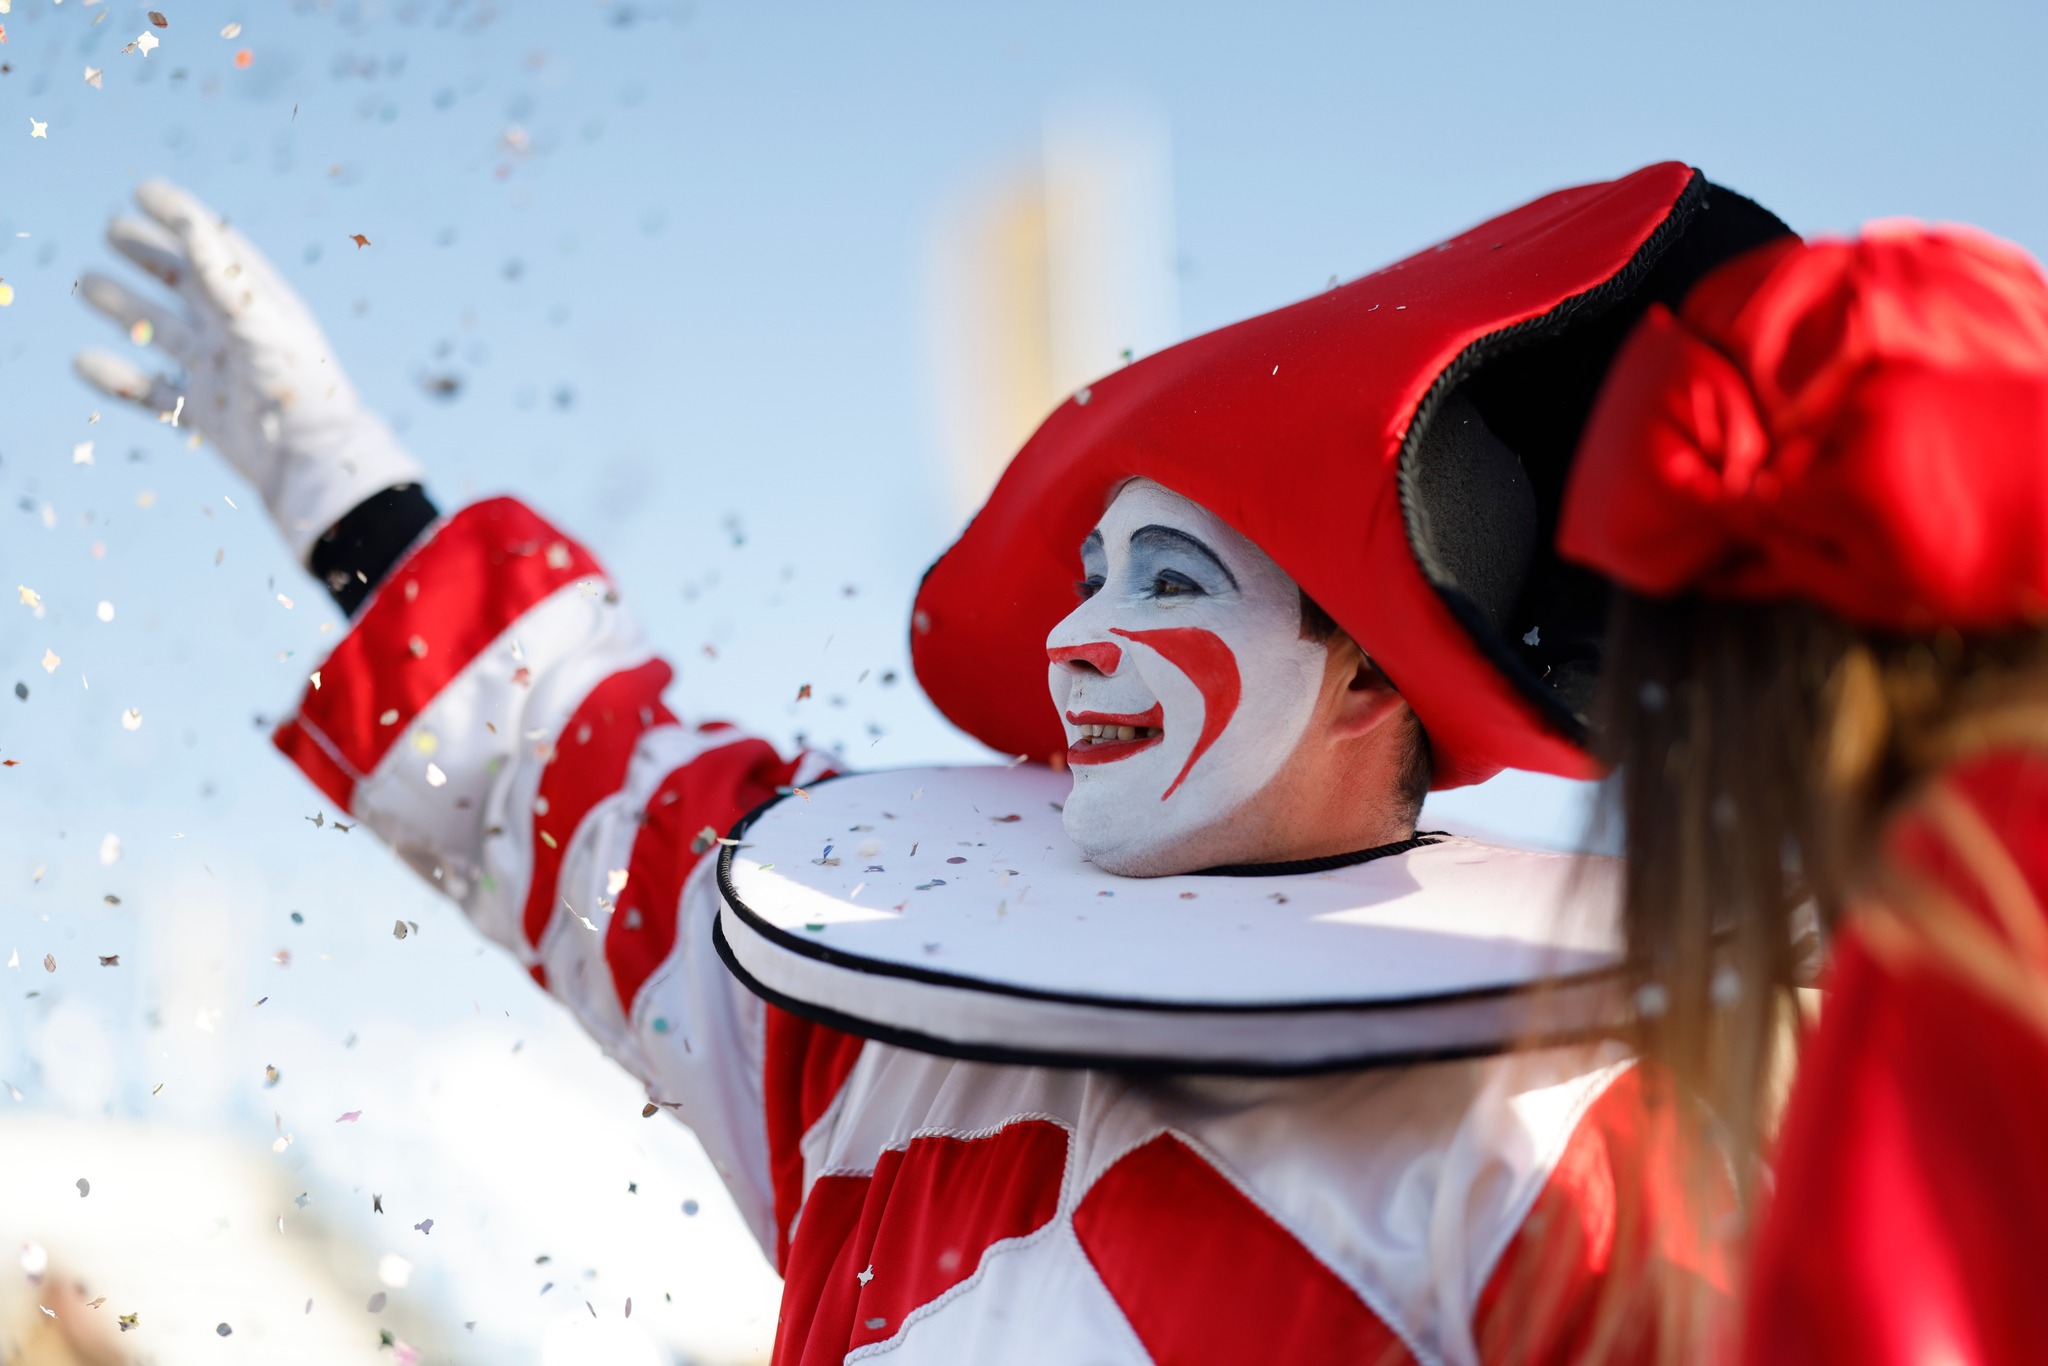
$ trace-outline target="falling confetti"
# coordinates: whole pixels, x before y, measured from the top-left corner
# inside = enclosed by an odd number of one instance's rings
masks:
[[[435,1221],[431,1218],[427,1218],[414,1225],[415,1229],[425,1235],[430,1235]]]
[[[231,40],[239,36],[242,30],[241,24],[237,22],[229,22],[220,31],[220,37],[227,40]]]
[[[233,63],[237,69],[246,70],[252,65],[254,59],[252,50],[248,48],[241,48],[234,54]]]
[[[47,140],[47,122],[37,120],[30,117],[31,131],[30,136]]]
[[[74,444],[72,452],[72,464],[77,465],[93,465],[94,442],[89,441]]]
[[[54,651],[47,648],[41,662],[46,672],[53,674],[62,662],[60,657],[56,655]]]
[[[160,11],[150,10],[147,14],[150,23],[159,28],[168,28],[168,19]]]
[[[154,329],[152,323],[147,319],[137,319],[130,327],[129,334],[133,343],[139,346],[148,346],[154,338]]]
[[[43,961],[43,965],[48,973],[54,973],[57,969],[57,965],[54,954],[46,954]]]
[[[90,1184],[87,1178],[80,1177],[75,1183],[79,1192],[80,1198],[85,1198],[89,1195],[90,1189]]]
[[[151,33],[144,31],[135,42],[135,47],[145,57],[153,50],[160,45],[160,41]]]
[[[42,606],[39,594],[34,590],[22,584],[18,589],[19,600],[22,605],[26,605],[33,608]]]
[[[96,611],[97,619],[105,624],[114,620],[115,612],[114,605],[109,601],[103,600],[98,603]]]
[[[360,233],[350,234],[350,238],[355,244],[359,250],[371,244],[369,239],[364,235]],[[35,136],[42,136],[38,132]]]
[[[95,89],[103,89],[103,69],[93,67],[88,65],[84,70],[84,83]]]
[[[99,965],[103,967],[118,967],[120,964],[119,954],[111,955],[98,955]]]
[[[359,1118],[362,1112],[358,1110],[342,1113],[337,1119],[335,1123],[352,1122],[356,1122]]]
[[[117,834],[109,833],[104,836],[99,848],[99,858],[103,866],[111,866],[119,860],[122,851],[121,842]]]
[[[10,306],[14,300],[15,292],[12,286],[0,280],[0,307]]]
[[[139,709],[129,708],[122,714],[121,721],[123,728],[131,732],[139,729],[142,723],[142,716]]]

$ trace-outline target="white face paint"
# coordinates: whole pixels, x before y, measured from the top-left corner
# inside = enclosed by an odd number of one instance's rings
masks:
[[[1199,505],[1147,480],[1123,485],[1082,548],[1084,601],[1047,637],[1050,692],[1066,726],[1074,788],[1064,809],[1065,830],[1091,859],[1111,871],[1193,870],[1205,863],[1173,852],[1225,821],[1279,771],[1307,728],[1323,678],[1327,649],[1301,635],[1300,597],[1296,584],[1255,545]]]

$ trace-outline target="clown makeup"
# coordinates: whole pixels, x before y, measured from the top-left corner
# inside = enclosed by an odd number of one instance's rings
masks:
[[[1187,871],[1203,862],[1177,853],[1229,818],[1279,771],[1303,736],[1323,680],[1326,648],[1302,636],[1299,589],[1256,545],[1197,504],[1147,480],[1125,483],[1081,548],[1083,602],[1048,635],[1049,687],[1066,729],[1074,788],[1064,808],[1064,827],[1089,858],[1113,872]]]

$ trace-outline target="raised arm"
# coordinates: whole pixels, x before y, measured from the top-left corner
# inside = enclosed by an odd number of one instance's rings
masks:
[[[144,321],[181,376],[151,375],[110,352],[82,354],[77,369],[94,386],[195,427],[255,486],[300,561],[319,574],[354,620],[274,739],[332,801],[371,828],[569,1006],[604,1047],[695,1128],[767,1247],[780,1234],[768,1151],[767,1014],[715,961],[708,932],[717,904],[707,852],[745,810],[826,772],[821,755],[788,757],[724,724],[684,725],[662,700],[673,671],[650,650],[612,582],[584,548],[514,499],[491,499],[442,517],[417,484],[423,471],[350,386],[312,315],[255,247],[182,189],[151,181],[136,196],[149,218],[115,220],[110,244],[176,293],[175,306],[153,301],[100,274],[85,277],[85,300],[127,330]]]

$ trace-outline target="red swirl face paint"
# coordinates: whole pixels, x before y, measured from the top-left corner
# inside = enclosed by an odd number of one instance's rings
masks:
[[[1201,729],[1187,759],[1159,799],[1170,798],[1196,764],[1221,735],[1237,711],[1241,694],[1241,680],[1235,657],[1223,639],[1214,632],[1194,627],[1174,627],[1135,632],[1112,627],[1110,633],[1149,646],[1189,678],[1201,695],[1204,709]]]

